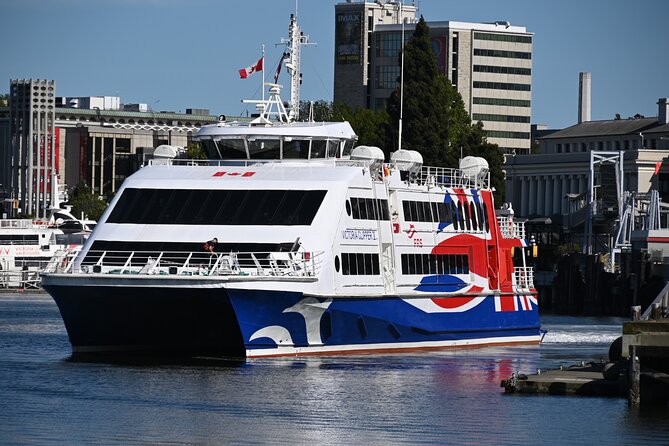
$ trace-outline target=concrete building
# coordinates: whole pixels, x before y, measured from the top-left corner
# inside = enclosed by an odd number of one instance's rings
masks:
[[[8,131],[10,144],[2,154],[3,166],[0,182],[6,189],[21,192],[17,197],[21,209],[37,217],[43,217],[51,201],[51,194],[57,190],[52,181],[59,169],[60,159],[58,148],[60,141],[55,125],[55,81],[49,80],[17,79],[10,82]]]
[[[595,200],[604,200],[614,204],[617,213],[616,179],[615,156],[622,157],[622,190],[644,193],[656,188],[665,202],[669,200],[669,126],[668,99],[662,97],[658,102],[658,116],[649,118],[633,118],[582,122],[539,139],[541,153],[532,155],[508,156],[505,163],[506,181],[506,201],[512,202],[517,216],[530,218],[537,217],[549,217],[568,226],[570,222],[566,217],[580,206],[570,201],[584,200],[590,187],[591,160],[592,156],[608,158],[610,162],[597,164],[595,160],[593,181]]]
[[[334,102],[344,103],[353,108],[372,108],[372,81],[371,76],[375,69],[370,65],[372,61],[372,44],[374,32],[380,24],[400,24],[405,20],[411,24],[415,21],[417,8],[412,5],[405,5],[400,2],[379,1],[375,2],[361,1],[350,1],[335,5],[335,44],[334,85]],[[394,45],[395,58],[400,47],[399,39]]]
[[[532,52],[533,35],[522,26],[513,26],[507,22],[475,23],[448,21],[428,22],[433,47],[436,54],[440,70],[457,88],[473,121],[482,121],[488,140],[498,145],[506,153],[529,153],[531,146],[530,122],[531,118]],[[400,52],[402,45],[402,22],[379,22],[372,28],[370,23],[365,35],[369,44],[367,53],[355,61],[360,64],[357,74],[365,70],[363,77],[349,75],[350,71],[344,71],[337,55],[335,59],[335,102],[343,102],[352,107],[384,108],[392,92],[399,86],[400,68]],[[368,14],[384,5],[365,3],[336,4],[336,12],[357,8]],[[404,40],[409,41],[415,28],[415,15],[404,24]],[[393,3],[384,7],[399,7]]]
[[[71,189],[83,181],[96,193],[109,198],[114,194],[125,178],[137,170],[157,145],[166,144],[186,147],[197,129],[202,125],[215,122],[219,119],[202,109],[187,109],[189,113],[122,111],[120,101],[98,97],[101,101],[76,101],[77,107],[56,107],[55,80],[20,79],[10,81],[9,107],[0,107],[0,198],[4,203],[4,212],[12,215],[29,214],[36,218],[45,217],[52,202],[52,194],[58,193],[58,185]],[[67,105],[73,104],[68,100],[60,102]],[[85,104],[92,108],[81,108]],[[111,109],[104,109],[107,103]]]

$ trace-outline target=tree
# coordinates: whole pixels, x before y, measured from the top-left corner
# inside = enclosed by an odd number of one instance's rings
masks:
[[[193,142],[187,146],[187,155],[188,159],[207,159],[207,155],[199,142]]]
[[[72,212],[74,216],[78,216],[82,213],[91,219],[98,220],[108,205],[102,198],[102,197],[92,192],[88,185],[82,181],[78,186],[75,186],[70,197],[69,202],[72,207]]]
[[[343,104],[334,104],[333,120],[343,120],[348,121],[358,137],[357,145],[366,145],[379,147],[383,149],[389,144],[388,136],[389,132],[389,117],[387,111],[383,110],[377,111],[365,108],[358,108],[354,110]]]
[[[331,102],[323,100],[313,101],[314,121],[319,122],[333,122],[348,121],[358,138],[357,145],[369,145],[384,148],[388,141],[387,134],[389,130],[388,115],[385,110],[377,111],[364,108],[358,108],[354,110],[344,104],[339,103],[335,104]],[[304,119],[308,119],[311,102],[302,101],[300,107],[300,116]]]
[[[9,94],[0,94],[0,107],[7,107],[8,105],[9,98]]]
[[[504,195],[503,156],[497,145],[487,142],[482,123],[472,124],[461,96],[445,75],[440,73],[429,35],[429,28],[421,16],[411,40],[404,46],[404,93],[402,147],[418,151],[423,155],[424,164],[443,167],[457,167],[461,156],[481,156],[487,160],[491,171],[491,185],[496,188],[495,199],[500,201]],[[398,87],[392,94],[388,102],[388,112],[390,120],[391,140],[386,150],[397,150],[397,146],[400,111],[400,91]]]

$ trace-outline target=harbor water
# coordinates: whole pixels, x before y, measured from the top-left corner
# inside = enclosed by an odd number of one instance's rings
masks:
[[[502,347],[409,354],[338,356],[240,361],[216,360],[143,362],[122,360],[99,362],[73,361],[69,341],[56,306],[46,293],[0,294],[0,444],[284,444],[453,444],[492,445],[557,444],[669,445],[669,409],[661,408],[629,409],[625,398],[505,395],[499,382],[517,371],[525,373],[588,361],[606,360],[609,343],[621,333],[621,319],[544,316],[541,323],[548,332],[541,346]]]

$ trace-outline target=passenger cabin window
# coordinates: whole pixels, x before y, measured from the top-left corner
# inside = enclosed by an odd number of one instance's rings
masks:
[[[289,141],[284,141],[283,154],[284,159],[309,159],[310,140],[299,140],[293,139]]]
[[[119,200],[109,216],[108,223],[199,225],[310,225],[327,193],[323,190],[306,191],[302,190],[198,190],[144,189],[128,188],[123,191]]]
[[[445,203],[439,203],[420,201],[402,201],[405,221],[414,222],[435,222],[445,224],[453,224],[455,230],[466,230],[482,231],[488,227],[485,218],[485,213],[481,203],[471,202],[463,207],[462,203],[458,202],[457,207],[453,202]]]
[[[280,159],[280,149],[281,141],[278,139],[249,139],[249,154],[251,159]]]
[[[389,212],[387,200],[355,197],[351,197],[352,219],[371,220],[389,220]]]
[[[39,238],[37,234],[30,235],[16,234],[0,234],[0,245],[39,245]]]
[[[402,274],[411,275],[438,275],[469,274],[468,256],[464,254],[401,254],[402,270]]]
[[[342,263],[342,275],[380,275],[379,259],[379,255],[374,253],[341,253]]]

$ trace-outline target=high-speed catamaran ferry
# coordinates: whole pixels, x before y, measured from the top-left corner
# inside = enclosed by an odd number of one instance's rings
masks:
[[[355,145],[356,136],[348,123],[295,122],[282,106],[278,84],[270,85],[270,99],[258,103],[259,117],[250,123],[221,122],[204,127],[196,134],[209,159],[204,161],[173,157],[169,147],[156,151],[161,155],[125,181],[82,249],[73,257],[65,255],[42,275],[42,285],[58,304],[74,353],[137,352],[248,357],[398,351],[491,345],[539,343],[541,334],[532,269],[526,265],[524,224],[496,215],[487,164],[482,158],[464,157],[458,169],[423,166],[421,154],[408,150],[395,151],[387,164],[380,148]],[[298,44],[301,34],[293,18],[290,27],[292,45]],[[209,251],[202,244],[215,237],[219,242]],[[300,55],[294,48],[288,57]]]

